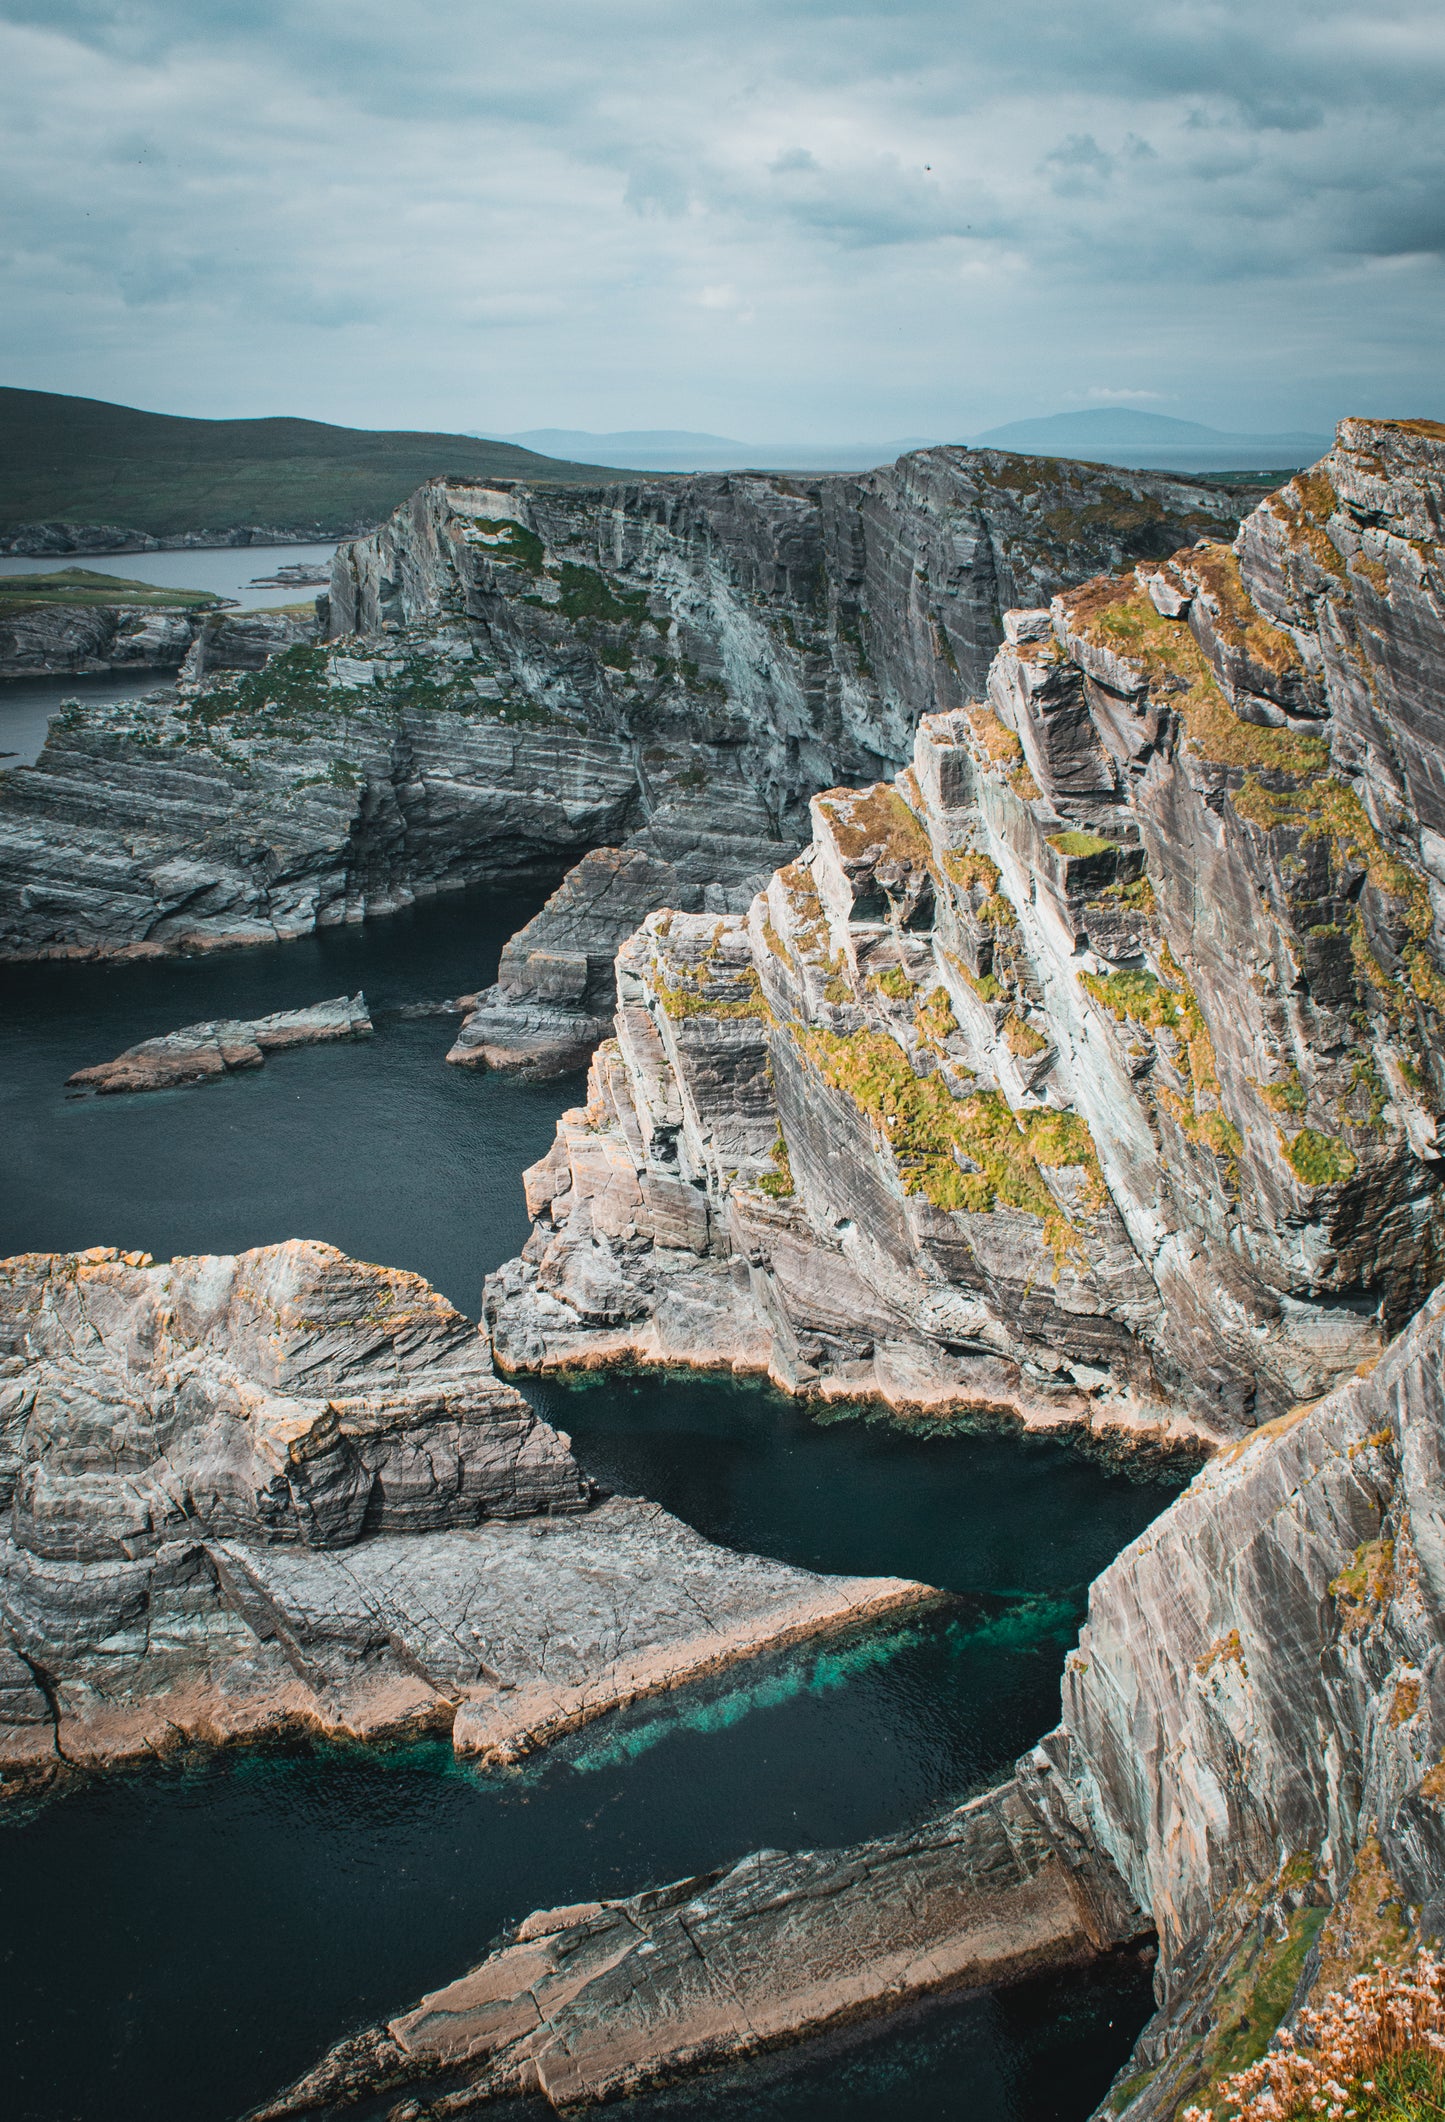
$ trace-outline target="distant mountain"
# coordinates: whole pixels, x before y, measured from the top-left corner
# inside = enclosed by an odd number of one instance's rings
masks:
[[[359,430],[296,418],[202,420],[155,413],[85,398],[0,387],[0,529],[38,522],[117,525],[164,537],[250,525],[293,527],[320,538],[380,521],[426,478],[442,473],[576,483],[596,481],[592,463],[557,461],[505,442],[445,433]]]
[[[499,439],[577,462],[615,465],[619,460],[643,470],[678,472],[756,469],[824,471],[863,470],[890,463],[907,451],[928,445],[929,438],[913,437],[880,444],[848,443],[747,442],[703,432],[679,430],[630,430],[599,433],[557,428],[544,428],[511,433]]]
[[[731,451],[750,447],[733,438],[686,430],[627,430],[601,433],[557,428],[544,428],[507,434],[499,439],[553,456],[570,456],[586,462],[590,454],[628,450],[670,451],[720,448]]]
[[[1332,446],[1333,436],[1299,431],[1267,434],[1241,434],[1222,431],[1197,422],[1124,407],[1085,410],[1011,422],[969,437],[971,446],[1000,449],[1021,454],[1063,456],[1138,468],[1217,470],[1265,467],[1291,468],[1315,461]]]

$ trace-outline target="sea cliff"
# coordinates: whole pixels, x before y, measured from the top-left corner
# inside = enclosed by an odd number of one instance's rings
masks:
[[[904,763],[919,715],[966,694],[999,637],[1000,609],[1139,553],[1165,554],[1187,536],[1230,534],[1244,505],[1238,497],[1161,478],[944,449],[856,478],[711,477],[566,490],[432,481],[379,531],[338,553],[324,646],[298,641],[261,669],[191,665],[169,699],[72,710],[56,720],[40,761],[0,784],[0,955],[103,955],[268,940],[388,910],[422,893],[520,875],[554,877],[591,847],[638,848],[719,906],[740,905],[807,834],[807,797],[836,780],[867,780]]]
[[[1438,743],[1445,661],[1437,531],[1445,505],[1445,436],[1351,421],[1330,459],[1255,511],[1232,546],[1203,542],[1009,614],[983,699],[921,718],[911,765],[893,781],[814,797],[811,845],[741,915],[656,913],[619,952],[617,1038],[597,1055],[586,1106],[563,1116],[553,1152],[527,1176],[534,1237],[490,1285],[486,1304],[500,1358],[516,1370],[619,1361],[729,1363],[814,1395],[876,1394],[897,1407],[988,1410],[1168,1441],[1225,1437],[1323,1392],[1377,1352],[1439,1278],[1443,808]]]
[[[830,1852],[768,1852],[625,1899],[542,1910],[526,1918],[478,1965],[396,2017],[347,2038],[254,2119],[336,2114],[383,2091],[421,2097],[392,2112],[441,2118],[530,2091],[564,2111],[938,1993],[997,1983],[1157,1938],[1157,2012],[1098,2112],[1098,2122],[1164,2122],[1257,2054],[1311,1995],[1445,1927],[1445,1580],[1439,1530],[1445,1519],[1445,1302],[1437,1295],[1370,1373],[1223,1451],[1091,1587],[1087,1622],[1068,1661],[1061,1724],[995,1789],[897,1836]]]

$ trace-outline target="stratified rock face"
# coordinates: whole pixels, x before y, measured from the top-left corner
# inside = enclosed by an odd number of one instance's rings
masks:
[[[278,612],[250,614],[159,609],[143,606],[37,605],[0,617],[0,677],[26,677],[144,669],[177,670],[198,678],[205,671],[259,669],[270,656],[316,636],[314,615]]]
[[[181,669],[182,680],[196,682],[209,673],[224,671],[244,672],[261,670],[270,659],[290,648],[315,641],[318,621],[312,611],[285,608],[274,611],[228,611],[202,615],[194,629],[194,638]]]
[[[897,1404],[995,1406],[1035,1419],[1225,1434],[1328,1390],[1411,1313],[1436,1281],[1442,1232],[1437,1117],[1445,1094],[1437,714],[1445,672],[1439,525],[1445,514],[1445,432],[1353,422],[1327,463],[1261,506],[1232,548],[1205,544],[1011,614],[984,701],[923,718],[912,767],[894,782],[815,798],[812,846],[740,917],[656,914],[619,953],[617,1043],[598,1053],[586,1109],[563,1116],[555,1149],[528,1177],[534,1237],[488,1289],[497,1353],[514,1369],[615,1360],[734,1362],[810,1392],[875,1392]]]
[[[504,946],[497,983],[478,997],[446,1059],[455,1064],[492,1069],[538,1080],[584,1067],[609,1028],[616,1002],[614,963],[617,950],[651,910],[668,905],[701,905],[703,894],[698,885],[689,885],[674,867],[637,848],[593,850],[576,864],[538,914]]]
[[[260,1019],[209,1021],[186,1026],[173,1033],[145,1040],[108,1062],[78,1070],[67,1079],[67,1087],[105,1094],[176,1087],[263,1065],[267,1054],[296,1046],[367,1037],[374,1031],[363,993],[291,1011],[277,1012]]]
[[[197,615],[183,610],[167,611],[141,606],[37,605],[0,616],[0,677],[16,677],[92,673],[130,669],[176,669],[182,664],[198,631]]]
[[[153,1266],[144,1254],[26,1255],[0,1269],[0,1769],[45,1772],[58,1762],[103,1767],[190,1741],[212,1743],[290,1728],[366,1736],[426,1726],[450,1729],[459,1752],[508,1761],[592,1716],[746,1656],[933,1596],[899,1579],[827,1578],[715,1547],[652,1504],[617,1497],[598,1505],[565,1440],[495,1377],[477,1330],[416,1276],[353,1262],[326,1245],[294,1241],[236,1257],[202,1257]]]
[[[378,532],[338,554],[325,651],[298,640],[257,670],[240,622],[205,629],[176,700],[74,710],[56,719],[39,763],[7,775],[0,790],[0,956],[93,953],[270,939],[392,908],[446,886],[552,874],[591,847],[628,843],[733,908],[805,837],[807,796],[829,782],[864,780],[904,762],[919,714],[963,697],[998,637],[1000,609],[1135,553],[1166,554],[1184,536],[1231,529],[1240,512],[1229,496],[1157,478],[945,449],[857,479],[702,478],[573,491],[431,483]]]
[[[559,2112],[625,2094],[671,2073],[753,2053],[934,1991],[992,1985],[1087,1958],[1137,1927],[1111,1888],[1107,1865],[1070,1869],[1012,1783],[904,1834],[832,1852],[760,1852],[731,1867],[622,1899],[538,1912],[482,1963],[411,2010],[342,2043],[291,2090],[255,2112],[251,2122],[342,2111],[357,2099],[414,2086],[435,2115],[467,2111],[491,2097],[540,2092]]]
[[[1275,1998],[1262,2032],[1323,1973],[1330,1981],[1445,1925],[1445,1363],[1445,1297],[1437,1294],[1371,1373],[1224,1452],[1092,1586],[1088,1619],[1065,1673],[1063,1726],[1023,1768],[1026,1786],[1047,1815],[1072,1822],[1114,1860],[1159,1932],[1161,2011],[1120,2083],[1155,2073],[1130,2115],[1167,2117],[1206,2084],[1235,2025],[1264,2009],[1256,1990]]]

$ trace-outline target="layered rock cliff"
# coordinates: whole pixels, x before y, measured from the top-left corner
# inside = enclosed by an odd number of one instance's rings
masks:
[[[150,669],[182,671],[196,679],[205,671],[259,670],[271,656],[314,637],[315,621],[309,614],[288,612],[237,613],[158,608],[154,606],[37,603],[24,608],[0,607],[0,677],[33,677]]]
[[[177,1746],[304,1731],[369,1738],[421,1728],[450,1730],[457,1751],[507,1761],[596,1715],[744,1656],[915,1604],[932,1594],[903,1580],[826,1577],[715,1547],[651,1503],[595,1496],[567,1445],[493,1370],[475,1328],[416,1276],[353,1262],[326,1245],[294,1241],[243,1255],[152,1261],[106,1249],[0,1262],[0,1769],[7,1792],[61,1771],[146,1759]]]
[[[1445,705],[1445,432],[1418,424],[1346,422],[1332,457],[1255,510],[1232,547],[1204,542],[1010,614],[983,700],[922,718],[912,765],[894,782],[815,798],[812,845],[740,916],[656,914],[620,952],[617,1041],[597,1056],[586,1109],[563,1116],[554,1151],[527,1178],[535,1235],[486,1299],[499,1356],[514,1369],[630,1359],[759,1367],[794,1389],[1129,1429],[1226,1435],[1330,1388],[1412,1312],[1440,1275],[1441,915],[1445,910],[1441,718]]]
[[[0,953],[13,957],[264,940],[387,909],[447,885],[556,873],[591,847],[638,848],[723,907],[739,905],[805,834],[809,794],[902,765],[920,714],[965,696],[998,638],[1000,609],[1135,554],[1167,554],[1183,537],[1232,530],[1243,502],[1163,478],[942,449],[856,479],[700,478],[573,490],[429,484],[381,530],[338,554],[325,649],[297,645],[246,676],[192,670],[175,701],[75,711],[57,722],[41,759],[0,786]]]
[[[1297,1408],[1215,1458],[1168,1511],[1095,1581],[1078,1646],[1066,1665],[1061,1726],[1021,1768],[1024,1788],[1057,1831],[1071,1829],[1112,1860],[1159,1934],[1158,2014],[1105,2109],[1154,2122],[1262,2048],[1276,2023],[1310,1994],[1445,1927],[1445,1296],[1437,1292],[1379,1362],[1314,1406]]]
[[[411,2088],[426,2103],[397,2112],[459,2115],[518,2092],[540,2092],[561,2111],[948,1988],[998,1982],[1156,1932],[1158,2010],[1099,2112],[1100,2121],[1164,2122],[1255,2055],[1309,1996],[1445,1925],[1445,1298],[1437,1293],[1375,1368],[1229,1446],[1091,1587],[1088,1618],[1065,1675],[1062,1723],[997,1790],[898,1836],[833,1852],[760,1852],[734,1866],[616,1901],[545,1910],[525,1919],[482,1963],[396,2017],[346,2040],[260,2116],[333,2114],[377,2092]]]

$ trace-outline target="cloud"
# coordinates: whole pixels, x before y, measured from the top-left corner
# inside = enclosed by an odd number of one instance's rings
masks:
[[[1071,402],[1161,402],[1230,429],[1320,426],[1352,407],[1445,412],[1435,347],[1445,243],[1445,160],[1434,117],[1445,94],[1445,18],[1424,0],[1273,0],[1165,0],[1143,13],[1123,0],[1019,0],[1006,12],[973,0],[729,0],[703,11],[654,0],[540,0],[524,11],[493,0],[439,0],[403,13],[384,0],[0,0],[1,378],[207,414],[292,410],[371,425],[680,427],[815,440],[966,431]],[[1139,389],[1082,386],[1080,376],[1124,370]]]

